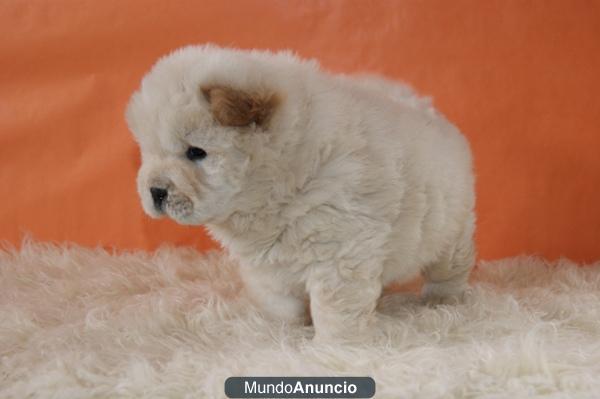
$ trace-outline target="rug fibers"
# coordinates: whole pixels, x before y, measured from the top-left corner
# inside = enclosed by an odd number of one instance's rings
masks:
[[[581,267],[565,259],[552,263],[531,256],[480,263],[473,274],[473,288],[463,304],[423,307],[410,292],[391,293],[381,300],[380,324],[373,340],[357,346],[319,345],[312,342],[313,327],[288,326],[265,318],[248,302],[235,265],[219,252],[201,254],[191,249],[163,247],[155,252],[112,253],[103,250],[25,242],[20,250],[6,248],[0,251],[0,398],[224,398],[223,382],[229,376],[372,376],[377,384],[376,398],[600,398],[600,263]]]

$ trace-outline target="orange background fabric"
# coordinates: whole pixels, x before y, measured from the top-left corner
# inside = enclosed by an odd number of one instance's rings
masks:
[[[433,96],[436,106],[459,126],[472,143],[477,174],[478,256],[487,259],[532,252],[550,258],[565,256],[581,261],[600,259],[600,2],[579,0],[539,0],[275,1],[251,0],[227,1],[69,0],[0,0],[0,238],[18,245],[27,232],[37,240],[72,241],[88,246],[100,245],[125,249],[151,249],[165,242],[205,249],[215,246],[200,228],[182,227],[166,220],[154,221],[143,215],[135,189],[135,176],[140,156],[123,119],[127,99],[156,58],[182,45],[211,42],[240,48],[293,49],[302,56],[319,59],[325,68],[337,72],[371,71],[407,81],[421,93]]]

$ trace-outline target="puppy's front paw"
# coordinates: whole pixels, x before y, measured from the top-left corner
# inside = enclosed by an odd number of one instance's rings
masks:
[[[443,305],[448,304],[455,305],[463,302],[470,289],[467,284],[456,285],[445,282],[437,283],[428,282],[423,286],[422,293],[422,302],[429,306]]]

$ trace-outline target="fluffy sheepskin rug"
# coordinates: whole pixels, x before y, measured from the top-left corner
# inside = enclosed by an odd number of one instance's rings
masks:
[[[377,381],[377,398],[483,397],[487,398],[564,397],[600,397],[600,263],[581,268],[567,260],[549,264],[540,259],[523,257],[479,264],[473,275],[473,291],[463,305],[432,308],[420,306],[410,293],[395,293],[382,300],[383,315],[377,342],[357,347],[317,346],[311,342],[311,327],[290,327],[267,321],[247,303],[235,266],[219,253],[200,254],[190,249],[163,248],[151,254],[141,252],[117,254],[99,250],[25,243],[21,250],[0,250],[0,398],[224,398],[223,381],[230,376],[257,376],[266,375],[371,376]]]

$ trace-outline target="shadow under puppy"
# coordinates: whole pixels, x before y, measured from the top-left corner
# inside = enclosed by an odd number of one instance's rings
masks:
[[[317,340],[338,341],[363,340],[374,324],[376,304],[386,283],[408,281],[421,272],[425,280],[423,295],[428,302],[437,303],[458,299],[467,287],[467,279],[474,262],[474,182],[469,145],[459,131],[434,110],[426,99],[418,98],[408,87],[373,76],[350,77],[325,73],[315,61],[303,61],[289,52],[243,51],[207,45],[184,47],[159,60],[132,96],[126,112],[127,121],[141,149],[142,163],[138,177],[138,189],[145,212],[154,217],[168,216],[180,224],[202,225],[239,261],[241,274],[251,296],[267,314],[291,322],[302,322],[308,297]]]

